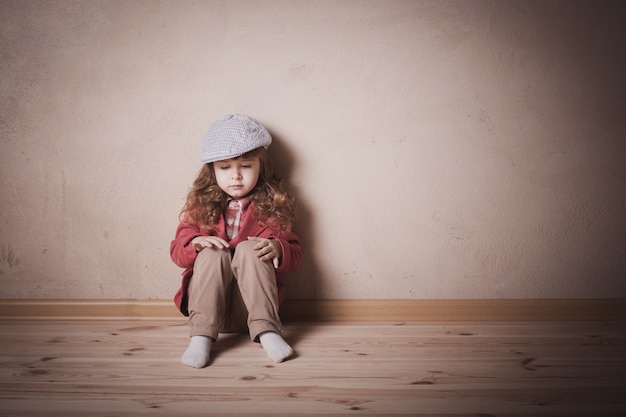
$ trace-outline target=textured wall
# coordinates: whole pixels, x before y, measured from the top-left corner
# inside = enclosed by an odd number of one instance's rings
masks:
[[[0,298],[170,298],[178,286],[180,270],[170,262],[168,251],[184,196],[199,168],[199,142],[210,122],[225,113],[244,112],[259,118],[275,136],[272,152],[300,198],[302,212],[297,229],[306,244],[307,258],[299,272],[291,276],[291,298],[605,298],[626,296],[625,210],[626,62],[623,2],[493,1],[51,1],[0,0],[0,228]]]

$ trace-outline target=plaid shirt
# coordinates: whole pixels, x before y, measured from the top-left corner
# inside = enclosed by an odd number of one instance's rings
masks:
[[[238,200],[229,200],[225,215],[226,225],[226,233],[229,240],[232,240],[238,233],[242,218],[246,210],[250,203],[250,199],[248,198]]]

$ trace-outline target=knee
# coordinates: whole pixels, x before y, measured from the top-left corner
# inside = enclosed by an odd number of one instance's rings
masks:
[[[197,254],[193,269],[193,278],[190,282],[190,287],[194,287],[198,285],[202,285],[216,280],[218,281],[226,279],[231,275],[230,256],[229,250],[209,248],[205,248]]]
[[[273,267],[271,261],[261,261],[258,257],[258,251],[254,249],[258,242],[253,240],[248,240],[238,244],[234,252],[232,263],[234,269],[239,269],[244,265],[248,265],[248,267],[252,267],[256,270],[269,269],[273,271]]]
[[[230,260],[230,251],[226,248],[227,249],[208,248],[204,248],[197,254],[196,259],[194,264],[197,266],[202,264],[220,262]]]
[[[234,252],[233,261],[241,258],[245,258],[256,257],[256,251],[254,248],[258,242],[252,240],[248,240],[239,243],[236,247]]]

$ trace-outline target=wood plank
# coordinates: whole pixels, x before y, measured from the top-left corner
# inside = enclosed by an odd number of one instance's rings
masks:
[[[295,347],[297,357],[279,365],[266,359],[259,345],[251,342],[246,335],[224,334],[214,346],[210,367],[198,370],[183,366],[179,361],[188,339],[188,326],[179,320],[44,320],[0,320],[0,416],[130,416],[148,414],[170,416],[233,415],[342,415],[353,414],[394,416],[411,415],[463,416],[478,415],[590,415],[599,416],[622,415],[626,410],[623,394],[626,388],[626,322],[610,322],[488,322],[294,323],[286,325],[286,339]]]
[[[514,320],[527,321],[532,320],[549,321],[626,320],[626,299],[576,299],[490,300],[287,300],[280,312],[286,322],[331,322],[420,321],[467,321]],[[184,319],[169,300],[70,300],[0,300],[0,319],[92,319],[105,320],[129,318],[134,320],[147,319]]]

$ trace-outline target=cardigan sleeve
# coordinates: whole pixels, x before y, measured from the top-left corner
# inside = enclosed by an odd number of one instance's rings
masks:
[[[184,268],[192,268],[197,255],[194,245],[190,244],[193,239],[198,236],[206,235],[206,232],[201,229],[196,223],[188,221],[185,217],[179,224],[176,231],[175,237],[172,241],[170,247],[170,255],[173,262],[178,266]]]
[[[297,268],[301,262],[303,255],[303,251],[298,236],[291,232],[284,232],[273,238],[278,241],[281,246],[282,252],[282,257],[280,265],[276,270],[277,273],[284,274],[288,274]]]

